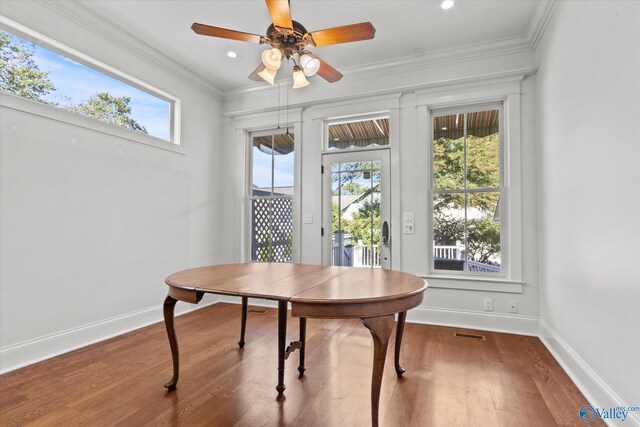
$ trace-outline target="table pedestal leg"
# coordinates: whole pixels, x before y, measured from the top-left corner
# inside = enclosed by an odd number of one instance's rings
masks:
[[[370,332],[372,336],[374,345],[373,368],[371,391],[371,403],[372,427],[378,427],[379,401],[387,349],[389,338],[394,325],[394,315],[386,315],[386,316],[367,318],[362,319],[364,325]]]
[[[402,340],[405,321],[407,312],[406,311],[398,313],[397,328],[395,346],[395,369],[397,374],[400,378],[405,371],[400,365],[400,353]]]
[[[243,348],[245,343],[245,334],[247,318],[247,313],[248,297],[242,297],[242,304],[241,327],[241,333],[240,340],[238,344],[240,348]]]
[[[275,387],[279,395],[283,393],[285,389],[284,380],[286,341],[287,313],[287,301],[278,301],[278,385]]]
[[[305,369],[306,371],[305,364],[305,352],[306,330],[306,318],[301,317],[299,322],[300,342],[301,342],[300,353],[299,365],[298,369],[300,377],[303,376]]]
[[[163,310],[165,323],[166,328],[171,350],[173,363],[173,376],[171,380],[164,385],[167,389],[171,391],[176,389],[176,385],[179,377],[179,350],[174,325],[174,311],[177,300],[170,296],[167,296],[164,302]]]

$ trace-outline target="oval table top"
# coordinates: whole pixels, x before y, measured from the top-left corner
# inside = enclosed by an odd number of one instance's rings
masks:
[[[165,283],[176,290],[174,297],[183,301],[194,302],[195,297],[184,297],[185,294],[198,294],[198,302],[202,293],[210,293],[285,301],[292,303],[292,315],[299,317],[362,317],[377,316],[403,311],[416,306],[421,302],[427,285],[423,279],[408,273],[381,269],[345,267],[283,263],[238,263],[206,266],[180,271],[167,277]]]

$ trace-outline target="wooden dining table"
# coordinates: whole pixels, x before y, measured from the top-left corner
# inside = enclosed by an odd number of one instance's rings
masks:
[[[400,351],[407,310],[416,307],[422,302],[427,285],[423,279],[411,274],[391,270],[282,263],[239,263],[199,267],[171,274],[165,281],[169,288],[164,304],[164,318],[173,360],[173,378],[164,386],[170,391],[175,390],[179,376],[179,353],[174,324],[174,312],[177,301],[197,304],[206,293],[241,297],[242,311],[239,346],[243,347],[245,343],[248,298],[253,298],[278,301],[278,382],[275,388],[280,396],[285,390],[284,378],[285,360],[297,349],[300,353],[298,370],[301,377],[306,369],[304,362],[306,325],[307,318],[361,319],[373,338],[373,370],[371,384],[371,418],[373,427],[378,425],[379,399],[389,338],[395,326],[396,331],[395,350],[395,370],[399,377],[406,371],[400,366]],[[299,339],[286,344],[287,322],[287,311],[291,304],[291,316],[299,318]],[[397,325],[393,324],[397,313]]]

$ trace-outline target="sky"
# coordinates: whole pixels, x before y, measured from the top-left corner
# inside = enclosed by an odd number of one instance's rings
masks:
[[[252,173],[254,186],[261,188],[266,188],[271,187],[272,156],[261,151],[257,147],[253,147],[253,166]],[[286,155],[281,155],[277,154],[273,156],[274,178],[274,187],[293,187],[294,183],[294,151]]]
[[[58,102],[62,105],[67,104],[67,98],[73,104],[77,104],[100,92],[107,92],[111,95],[117,97],[125,96],[130,97],[131,117],[147,129],[148,134],[169,141],[170,117],[170,106],[168,102],[147,93],[91,68],[81,64],[43,47],[34,44],[34,54],[33,59],[41,71],[49,71],[49,77],[56,87],[55,91],[44,97],[45,100]]]

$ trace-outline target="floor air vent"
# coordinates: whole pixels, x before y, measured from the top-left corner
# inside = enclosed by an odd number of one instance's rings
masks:
[[[263,314],[267,312],[264,310],[253,309],[249,309],[248,312],[250,313]]]
[[[454,337],[461,338],[473,339],[478,340],[485,340],[485,337],[482,335],[470,334],[466,333],[454,332]]]

